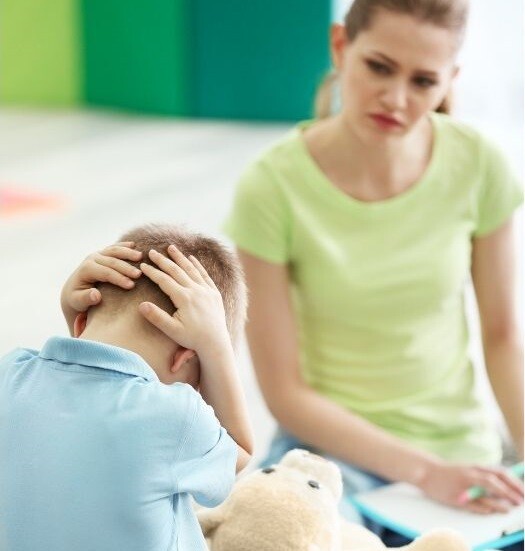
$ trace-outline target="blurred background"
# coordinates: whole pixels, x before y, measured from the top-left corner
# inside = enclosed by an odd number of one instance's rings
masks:
[[[61,285],[83,257],[113,241],[126,229],[145,222],[185,222],[190,228],[222,237],[221,230],[239,174],[252,159],[299,120],[311,117],[315,88],[330,65],[328,45],[329,23],[342,20],[349,0],[229,0],[222,2],[203,0],[1,0],[0,5],[0,307],[1,314],[0,355],[17,346],[39,348],[50,335],[67,333],[58,302]],[[461,58],[462,69],[457,81],[455,116],[484,131],[505,150],[517,174],[523,175],[523,4],[521,0],[472,0],[470,24]],[[257,389],[245,344],[238,357],[256,431],[256,459],[262,456],[274,426]],[[473,333],[472,353],[482,374],[482,359],[472,290],[468,292],[468,310]],[[516,249],[520,283],[523,276],[521,215]],[[480,390],[494,407],[485,379],[480,376]],[[517,295],[523,306],[521,283]]]

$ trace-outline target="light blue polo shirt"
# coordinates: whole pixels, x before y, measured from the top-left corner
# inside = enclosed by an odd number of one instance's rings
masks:
[[[206,507],[216,506],[226,498],[234,482],[237,446],[218,421],[212,409],[191,386],[184,384],[164,385],[141,357],[127,350],[87,340],[52,337],[41,350],[18,349],[0,360],[0,547],[12,551],[195,551],[207,549],[191,505],[191,497]]]

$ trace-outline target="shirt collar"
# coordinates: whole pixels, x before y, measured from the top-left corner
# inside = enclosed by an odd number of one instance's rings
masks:
[[[119,372],[143,378],[148,381],[159,381],[157,374],[138,354],[122,348],[84,339],[57,336],[49,338],[38,355],[44,359],[57,360],[65,364],[76,364]]]

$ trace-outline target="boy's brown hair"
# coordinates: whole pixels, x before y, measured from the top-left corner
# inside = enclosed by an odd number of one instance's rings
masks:
[[[156,266],[149,258],[148,253],[152,248],[168,257],[167,249],[172,243],[186,256],[192,255],[198,259],[214,282],[222,296],[228,330],[233,344],[236,345],[243,330],[246,316],[247,296],[242,270],[236,255],[217,240],[213,238],[189,231],[180,226],[168,224],[147,224],[128,231],[120,237],[119,241],[134,241],[136,250],[143,252],[143,259],[136,264],[137,268],[143,262]],[[134,289],[125,290],[113,285],[105,283],[98,285],[103,297],[101,304],[108,314],[114,315],[125,310],[130,306],[137,307],[141,302],[150,301],[172,315],[175,311],[175,307],[169,297],[150,279],[143,275],[135,281]],[[151,325],[144,320],[147,327]]]

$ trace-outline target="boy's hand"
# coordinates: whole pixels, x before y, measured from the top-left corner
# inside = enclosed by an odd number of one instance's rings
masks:
[[[139,305],[139,310],[144,317],[175,342],[184,347],[196,351],[199,355],[216,347],[223,347],[225,342],[230,342],[221,294],[204,268],[194,256],[187,258],[172,244],[167,250],[173,261],[154,250],[150,250],[149,257],[159,268],[143,263],[141,267],[142,272],[160,287],[163,292],[169,296],[177,310],[172,316],[152,303],[144,302]]]
[[[99,282],[108,282],[125,289],[131,289],[135,284],[133,280],[141,276],[141,271],[127,261],[139,261],[142,257],[142,252],[133,249],[134,242],[119,242],[100,251],[87,256],[67,280],[61,292],[61,303],[62,309],[71,330],[76,315],[99,303],[102,297],[100,291],[93,286]]]
[[[174,261],[155,251],[150,251],[149,256],[157,267],[141,264],[142,272],[159,286],[162,291],[168,295],[177,309],[172,316],[152,303],[144,302],[139,305],[139,310],[145,318],[181,347],[196,351],[201,369],[200,392],[204,401],[212,407],[217,418],[238,446],[237,470],[243,469],[253,452],[253,441],[250,424],[241,383],[235,368],[235,358],[226,322],[225,313],[221,294],[204,268],[194,256],[187,258],[172,244],[168,249],[168,254]]]

